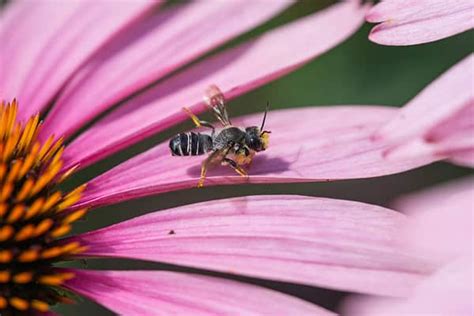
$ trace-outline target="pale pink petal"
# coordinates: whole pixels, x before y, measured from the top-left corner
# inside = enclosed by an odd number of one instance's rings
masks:
[[[428,86],[402,109],[398,116],[376,133],[375,138],[393,145],[388,156],[394,158],[424,156],[436,158],[455,158],[459,156],[465,163],[474,160],[471,154],[474,148],[474,55],[471,55],[456,65]]]
[[[94,301],[121,315],[303,315],[333,315],[333,313],[305,301],[278,292],[248,284],[218,278],[165,271],[103,271],[71,270],[78,276],[64,285],[71,290],[89,298]]]
[[[450,161],[461,166],[471,167],[474,166],[474,148],[473,150],[463,151],[465,152],[457,153],[451,157]]]
[[[473,243],[472,239],[474,206],[474,176],[463,179],[457,180],[428,189],[424,191],[406,196],[396,201],[394,207],[410,215],[411,220],[404,233],[406,235],[407,243],[413,253],[421,254],[441,264],[459,256],[471,254]]]
[[[408,299],[384,299],[366,298],[354,296],[347,300],[344,305],[342,315],[367,316],[373,316],[428,315],[472,315],[474,310],[472,301],[473,295],[473,290],[472,257],[468,256],[454,261],[427,278],[416,287],[412,296]]]
[[[124,34],[89,62],[89,66],[82,70],[61,96],[46,121],[45,134],[69,135],[95,116],[132,93],[159,79],[181,66],[200,56],[209,50],[265,21],[288,6],[291,2],[286,0],[264,1],[253,1],[250,5],[244,0],[235,0],[231,1],[198,1],[187,3],[150,17]]]
[[[473,295],[472,253],[474,244],[472,239],[473,225],[474,199],[474,177],[469,177],[464,179],[458,180],[403,197],[395,203],[397,209],[402,210],[408,214],[408,224],[403,226],[398,235],[406,241],[398,243],[403,250],[424,257],[433,266],[437,268],[432,274],[424,278],[413,288],[412,293],[407,299],[399,300],[385,300],[370,298],[352,297],[344,305],[344,314],[351,315],[472,315],[473,307],[472,299]]]
[[[335,5],[323,11],[279,28],[243,45],[206,60],[170,79],[163,82],[141,97],[136,98],[90,128],[69,146],[65,155],[68,164],[80,163],[83,167],[152,134],[165,129],[188,118],[180,109],[184,106],[191,107],[196,113],[205,109],[202,100],[204,90],[211,84],[217,84],[225,94],[227,98],[231,99],[281,76],[289,72],[318,55],[322,54],[348,37],[361,25],[365,9],[352,1]],[[258,109],[264,109],[264,99]]]
[[[2,45],[2,54],[1,65],[2,73],[9,74],[0,78],[0,89],[2,97],[10,98],[15,97],[20,101],[22,111],[19,118],[26,118],[42,110],[58,91],[68,77],[102,44],[134,20],[138,19],[139,15],[159,2],[146,0],[113,2],[105,1],[88,1],[84,2],[74,1],[59,2],[43,1],[32,3],[28,1],[20,1],[12,5],[15,17],[4,24],[0,30],[0,41]]]
[[[253,196],[206,202],[153,213],[96,231],[73,237],[89,248],[80,255],[103,257],[123,257],[164,262],[251,276],[313,285],[343,290],[386,295],[405,295],[407,289],[412,287],[428,267],[414,256],[395,250],[398,243],[397,232],[405,222],[404,217],[399,213],[379,207],[355,202],[297,196]]]
[[[468,30],[474,27],[474,2],[470,0],[385,0],[372,8],[367,15],[366,19],[370,22],[383,22],[372,29],[369,39],[377,43],[387,45],[412,45],[430,42],[445,38]]]
[[[398,109],[387,107],[363,106],[331,106],[293,109],[289,110],[269,111],[266,128],[272,131],[269,149],[256,155],[249,171],[250,178],[240,177],[228,167],[218,167],[209,171],[206,182],[207,186],[224,184],[326,181],[380,176],[404,171],[432,162],[431,158],[425,159],[404,159],[388,161],[383,157],[383,153],[387,148],[384,144],[373,142],[371,136],[378,128],[394,117]],[[172,156],[166,142],[124,163],[89,182],[81,204],[94,205],[105,204],[162,192],[195,187],[200,175],[200,165],[206,156],[190,157],[180,157]],[[239,126],[249,126],[261,124],[262,114],[256,114],[234,122]],[[90,143],[88,147],[95,147],[96,143]]]

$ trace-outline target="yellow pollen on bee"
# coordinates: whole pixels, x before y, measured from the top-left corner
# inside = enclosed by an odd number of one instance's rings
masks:
[[[263,148],[266,149],[268,148],[269,144],[269,139],[270,133],[268,132],[264,132],[260,137],[262,142]]]

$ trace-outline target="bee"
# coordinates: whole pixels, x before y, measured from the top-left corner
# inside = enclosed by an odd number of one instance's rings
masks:
[[[269,137],[270,131],[264,130],[265,123],[268,110],[268,103],[266,108],[260,128],[257,126],[252,126],[244,128],[233,126],[228,116],[226,108],[226,101],[223,94],[217,86],[211,85],[205,92],[205,102],[224,129],[217,133],[215,127],[210,123],[206,121],[202,121],[187,108],[183,108],[197,127],[205,127],[211,129],[211,135],[196,132],[180,133],[171,138],[169,142],[169,147],[173,156],[195,156],[209,154],[207,158],[202,162],[200,178],[196,187],[202,187],[205,181],[207,170],[212,166],[219,165],[228,165],[240,175],[244,177],[249,177],[245,168],[251,164],[253,158],[256,153],[267,149],[269,142]]]

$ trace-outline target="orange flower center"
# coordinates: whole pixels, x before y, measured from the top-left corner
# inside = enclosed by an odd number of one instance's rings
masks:
[[[0,315],[18,314],[18,312],[47,311],[50,305],[67,299],[62,295],[61,284],[75,275],[54,269],[53,263],[65,259],[86,249],[78,241],[65,243],[57,239],[71,231],[71,224],[83,216],[88,211],[85,209],[71,210],[70,207],[79,200],[85,186],[80,187],[64,195],[57,187],[73,170],[62,171],[62,155],[64,148],[61,139],[55,140],[54,134],[42,143],[38,138],[41,123],[38,115],[32,117],[25,123],[17,122],[18,103],[14,100],[6,105],[3,101],[0,108]]]

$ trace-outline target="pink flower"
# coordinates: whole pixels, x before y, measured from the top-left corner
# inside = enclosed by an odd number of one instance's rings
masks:
[[[456,163],[467,166],[474,166],[474,55],[471,54],[438,78],[401,109],[400,113],[375,134],[375,138],[384,143],[392,144],[391,148],[387,153],[389,158],[396,159],[402,157],[423,157],[435,159],[450,159]]]
[[[378,293],[401,296],[426,272],[420,261],[397,250],[395,230],[406,221],[399,213],[378,207],[354,202],[291,196],[244,197],[185,206],[137,218],[101,230],[67,238],[61,238],[70,231],[72,224],[87,213],[93,205],[109,204],[150,194],[192,187],[196,184],[200,159],[175,160],[162,144],[122,164],[85,185],[65,194],[57,186],[75,171],[186,119],[180,107],[187,105],[197,112],[203,111],[202,92],[211,83],[218,84],[228,98],[233,98],[288,73],[338,44],[352,34],[362,23],[365,10],[353,1],[341,3],[262,35],[250,41],[194,62],[214,48],[259,24],[287,7],[288,2],[270,1],[247,4],[240,1],[196,2],[161,8],[159,2],[136,1],[124,2],[37,2],[17,1],[3,10],[0,25],[1,61],[0,94],[4,99],[18,98],[20,103],[2,104],[0,112],[0,309],[2,313],[47,311],[50,304],[68,301],[61,291],[67,289],[88,297],[121,314],[218,314],[227,313],[256,314],[329,314],[325,310],[293,297],[251,285],[214,277],[159,271],[98,271],[58,268],[52,263],[86,257],[121,257],[165,262],[241,275],[308,284],[363,293]],[[387,163],[381,155],[388,147],[371,142],[370,135],[396,114],[396,110],[384,107],[342,106],[334,108],[312,108],[270,112],[268,127],[274,131],[272,149],[255,159],[249,181],[259,183],[342,179],[379,176],[408,170],[431,162],[433,158],[402,159]],[[240,183],[245,180],[218,168],[209,177],[209,185]],[[241,124],[253,124],[261,118],[261,114],[235,120]],[[302,145],[294,140],[311,133],[314,138]],[[122,105],[99,120],[98,116],[118,104]],[[298,128],[289,128],[288,116],[294,117]],[[195,63],[175,74],[179,67]]]
[[[367,14],[366,21],[376,23],[383,22],[374,27],[369,35],[369,39],[374,42],[385,45],[395,45],[400,46],[420,44],[439,40],[468,30],[474,28],[474,2],[470,0],[420,0],[416,1],[408,0],[384,0],[372,8]]]
[[[471,315],[473,311],[472,264],[472,216],[474,209],[474,178],[468,178],[462,180],[443,185],[406,197],[397,203],[399,209],[403,210],[411,216],[410,223],[402,232],[405,236],[406,240],[405,246],[409,252],[416,253],[428,259],[435,268],[431,273],[414,287],[409,298],[401,300],[387,300],[372,298],[352,298],[346,303],[345,308],[351,315],[406,315],[410,314],[423,315]]]

